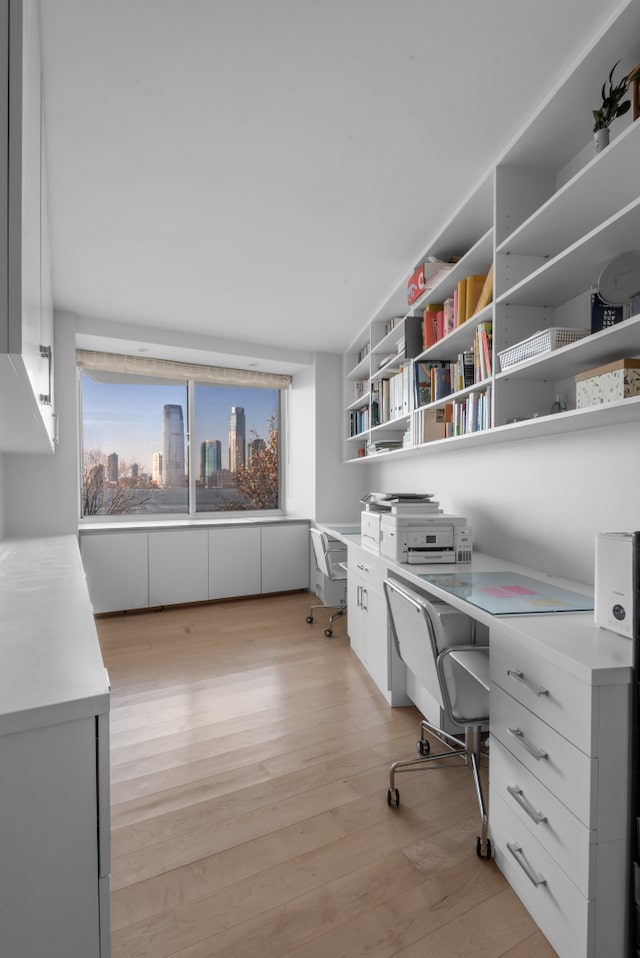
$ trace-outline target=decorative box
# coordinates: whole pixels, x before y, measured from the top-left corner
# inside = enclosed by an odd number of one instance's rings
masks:
[[[635,396],[640,396],[640,360],[624,358],[599,367],[585,371],[575,376],[576,390],[576,408],[582,408],[594,405],[621,400]]]

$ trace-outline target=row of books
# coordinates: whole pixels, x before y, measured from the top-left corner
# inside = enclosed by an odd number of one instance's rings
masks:
[[[370,421],[369,406],[354,410],[349,411],[348,433],[349,437],[353,437],[368,431]]]
[[[461,391],[485,380],[491,375],[492,361],[492,325],[490,321],[483,321],[476,329],[472,348],[459,354],[455,361],[415,361],[414,368],[413,398],[415,408],[440,400],[455,392]]]
[[[491,386],[483,390],[473,391],[466,398],[452,401],[452,413],[453,435],[456,436],[481,431],[491,427]]]
[[[486,389],[475,391],[463,399],[457,400],[440,407],[419,408],[414,411],[412,424],[414,445],[418,445],[436,440],[480,431],[490,428],[492,423],[491,404],[491,386]]]
[[[486,274],[475,274],[462,278],[451,296],[442,303],[427,303],[423,311],[423,349],[427,349],[464,323],[491,302],[493,294],[493,266]]]
[[[411,394],[411,363],[406,363],[395,373],[387,379],[374,380],[371,384],[371,421],[374,426],[409,414]]]

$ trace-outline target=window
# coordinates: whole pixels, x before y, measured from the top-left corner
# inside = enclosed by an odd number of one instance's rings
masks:
[[[272,512],[281,510],[282,471],[280,441],[282,426],[281,394],[288,377],[202,367],[79,351],[81,424],[81,518],[186,515],[221,513]]]

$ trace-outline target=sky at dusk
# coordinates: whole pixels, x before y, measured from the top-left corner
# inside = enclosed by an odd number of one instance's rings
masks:
[[[82,389],[84,451],[99,450],[107,456],[115,451],[121,460],[137,463],[141,472],[151,472],[153,455],[162,450],[162,418],[164,404],[182,405],[186,432],[187,422],[187,385],[126,384],[106,384],[95,381],[86,375],[82,375]],[[268,418],[278,409],[278,390],[219,386],[197,386],[195,436],[199,456],[200,443],[206,439],[219,440],[222,446],[222,466],[228,467],[228,437],[231,406],[242,406],[245,411],[247,441],[251,440],[253,428],[258,436],[266,439]]]

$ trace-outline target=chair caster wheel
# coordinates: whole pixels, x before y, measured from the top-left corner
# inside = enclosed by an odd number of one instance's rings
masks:
[[[400,799],[399,796],[399,792],[397,788],[388,787],[386,795],[387,797],[387,802],[390,807],[395,807],[399,806]]]
[[[331,629],[326,629],[324,633],[326,637],[331,637],[333,633]]]
[[[310,615],[306,617],[306,622],[310,624],[313,622],[313,616]]]
[[[479,858],[486,860],[491,860],[492,856],[492,849],[491,840],[487,839],[483,844],[481,837],[479,835],[476,840],[476,853]]]
[[[428,741],[424,739],[420,739],[417,743],[417,748],[418,752],[421,756],[425,756],[429,755],[431,749]]]

